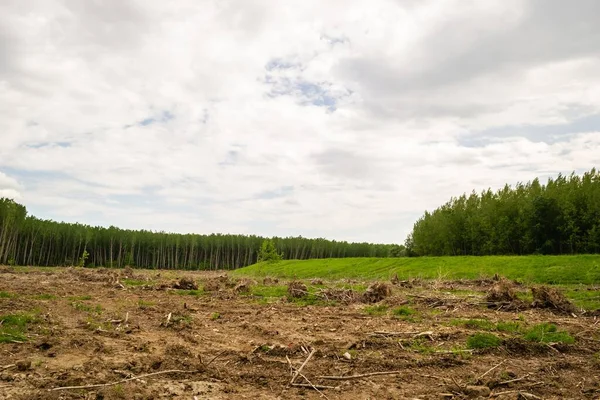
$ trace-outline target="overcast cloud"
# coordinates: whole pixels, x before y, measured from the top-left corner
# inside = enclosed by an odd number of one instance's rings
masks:
[[[262,235],[323,237],[341,240],[402,243],[418,216],[455,196],[467,192],[600,166],[600,2],[596,0],[440,0],[436,1],[382,0],[279,1],[263,0],[113,0],[50,0],[42,1],[2,0],[0,6],[0,194],[24,203],[32,214],[44,218],[126,228],[205,233],[254,233]]]

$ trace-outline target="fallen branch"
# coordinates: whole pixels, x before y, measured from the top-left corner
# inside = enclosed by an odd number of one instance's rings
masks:
[[[520,378],[517,378],[500,382],[498,384],[499,386],[521,381],[526,379],[526,378],[530,376],[530,374],[526,374],[526,375]]]
[[[393,375],[401,373],[406,371],[397,370],[396,371],[376,372],[356,375],[344,376],[318,376],[318,379],[331,380],[336,380],[341,381],[348,380],[359,379],[367,377],[383,375]]]
[[[113,382],[101,384],[97,384],[77,386],[70,386],[53,388],[47,390],[50,391],[72,390],[83,389],[89,389],[112,386],[131,381],[149,377],[154,376],[166,374],[177,373],[191,374],[199,372],[199,371],[172,370],[166,370],[137,376]]]
[[[300,367],[294,374],[291,379],[290,384],[294,384],[295,380],[298,376],[302,370],[312,357],[316,351],[317,350],[313,349],[308,356],[304,362]]]
[[[16,364],[8,364],[10,365],[0,366],[0,370],[4,370],[16,367]]]

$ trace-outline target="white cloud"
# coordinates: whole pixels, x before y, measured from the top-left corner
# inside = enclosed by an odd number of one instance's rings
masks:
[[[383,242],[402,242],[418,215],[462,193],[574,170],[584,170],[600,164],[600,60],[596,53],[600,43],[600,5],[594,0],[582,0],[576,7],[558,0],[502,1],[416,1],[400,0],[304,2],[239,1],[94,1],[54,0],[33,5],[11,0],[0,3],[0,102],[9,106],[0,108],[0,196],[16,197],[38,216],[94,224],[187,232],[228,232],[314,236]]]

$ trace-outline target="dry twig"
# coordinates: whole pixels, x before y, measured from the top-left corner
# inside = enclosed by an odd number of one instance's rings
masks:
[[[300,367],[294,374],[291,379],[290,384],[294,384],[295,380],[302,370],[312,357],[316,351],[317,350],[313,349],[308,356],[304,362]]]

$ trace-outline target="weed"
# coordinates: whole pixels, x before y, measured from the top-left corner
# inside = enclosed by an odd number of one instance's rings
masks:
[[[500,332],[517,332],[521,330],[521,326],[519,323],[515,322],[498,322],[496,325],[495,329]]]
[[[364,308],[364,311],[368,314],[373,316],[377,316],[386,314],[388,309],[388,306],[384,305],[376,305],[374,306],[368,306]]]
[[[10,314],[6,315],[0,316],[0,343],[22,342],[27,340],[25,333],[27,329],[27,325],[35,319],[32,316],[27,314]]]
[[[556,343],[571,344],[575,342],[575,340],[568,332],[564,331],[560,331],[555,324],[547,323],[543,323],[534,326],[524,334],[524,338],[527,340],[540,343]]]
[[[415,310],[409,307],[405,306],[401,306],[396,308],[392,310],[392,315],[397,316],[409,316],[415,314],[416,312]]]
[[[490,333],[478,333],[471,336],[467,339],[467,347],[470,349],[479,349],[494,348],[498,347],[501,343],[501,339],[495,335]]]
[[[217,312],[213,312],[211,315],[211,320],[217,320],[221,318],[221,314]]]
[[[92,300],[92,296],[88,295],[84,295],[82,296],[72,296],[67,298],[71,301],[85,301]]]
[[[142,280],[130,279],[122,279],[121,282],[126,285],[131,286],[142,286],[147,284],[148,282]]]
[[[464,326],[465,328],[472,329],[476,329],[488,331],[492,331],[495,327],[494,324],[487,320],[481,319],[470,319],[466,320],[453,320],[452,325],[460,326]]]
[[[0,298],[10,298],[14,297],[14,295],[8,292],[2,291],[0,291]]]
[[[151,307],[155,305],[155,303],[151,301],[147,301],[143,300],[140,299],[138,302],[138,307],[141,309],[146,309]]]
[[[94,306],[75,301],[77,302],[71,302],[71,306],[75,309],[79,311],[88,312],[93,312],[97,314],[101,314],[102,312],[102,307],[103,306],[99,305]]]

